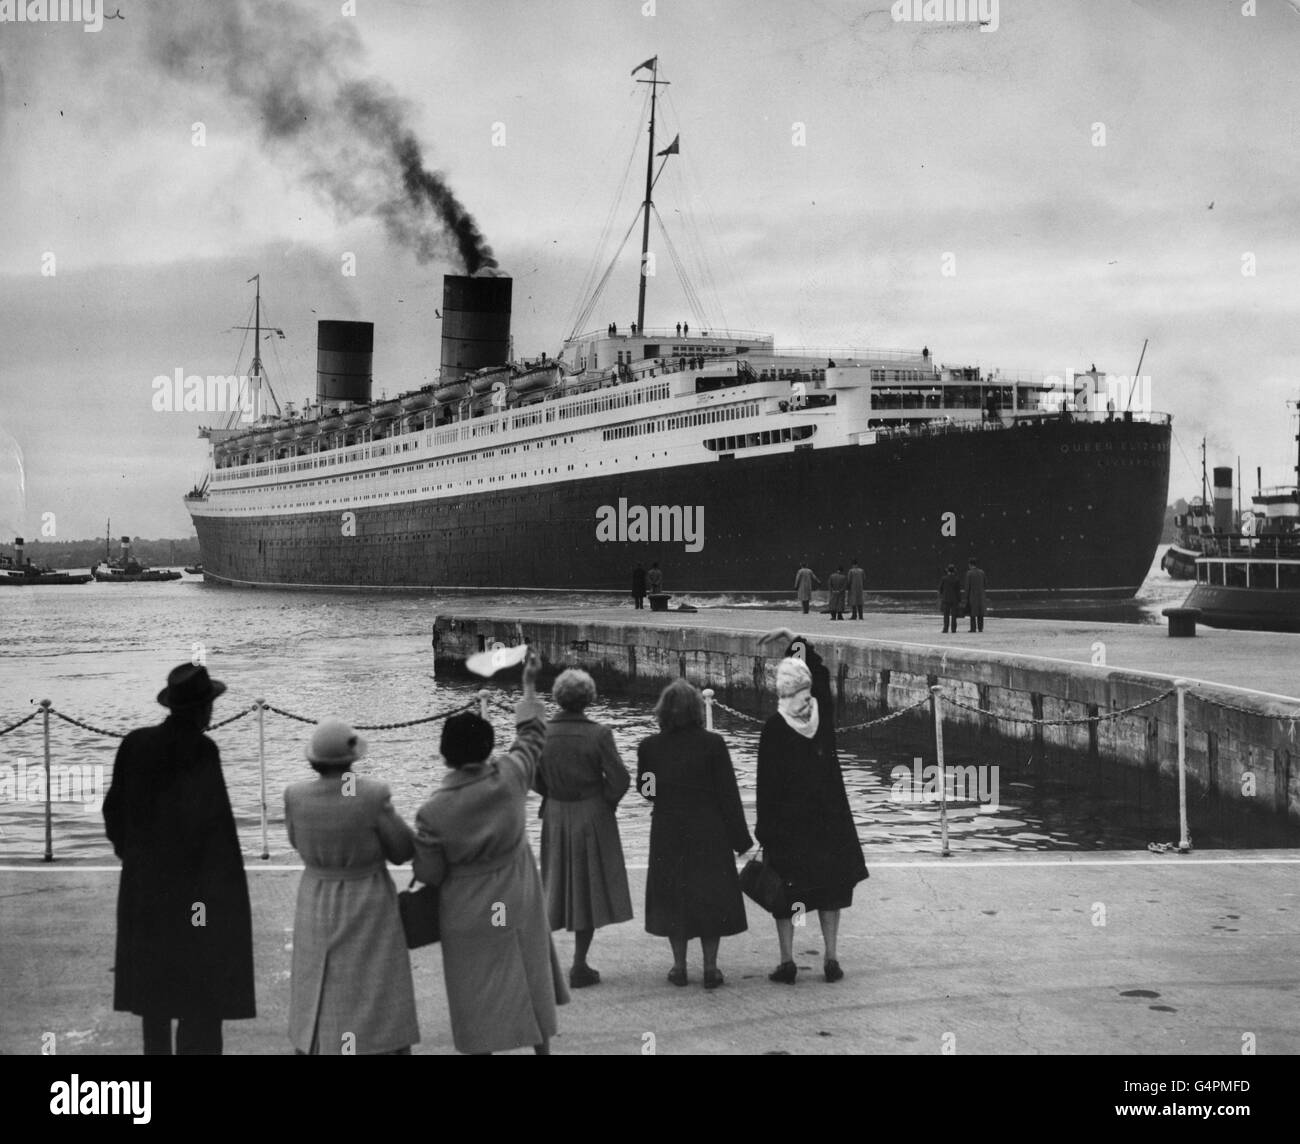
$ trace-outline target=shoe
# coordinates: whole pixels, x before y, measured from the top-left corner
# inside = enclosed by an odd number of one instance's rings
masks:
[[[571,988],[577,989],[599,984],[601,979],[599,972],[588,966],[572,967],[569,974],[569,983]]]
[[[845,975],[837,960],[829,959],[824,962],[824,977],[826,982],[831,983],[841,980]]]
[[[687,969],[675,967],[668,972],[667,979],[671,984],[680,987],[688,985]]]
[[[721,971],[717,970],[709,970],[705,969],[704,974],[703,985],[706,990],[712,990],[724,984],[724,977]]]
[[[794,984],[796,979],[797,967],[793,961],[788,961],[780,964],[769,976],[769,980],[776,983]]]

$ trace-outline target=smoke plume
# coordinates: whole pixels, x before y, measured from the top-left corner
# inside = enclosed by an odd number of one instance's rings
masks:
[[[440,174],[426,168],[421,146],[409,124],[412,108],[380,81],[354,77],[363,50],[351,24],[345,17],[328,21],[285,0],[240,0],[232,3],[183,4],[158,10],[151,36],[151,54],[170,75],[221,85],[227,94],[255,115],[265,144],[274,152],[290,151],[308,181],[342,216],[379,218],[392,240],[411,249],[421,263],[454,251],[466,273],[495,268],[498,264],[475,222]]]

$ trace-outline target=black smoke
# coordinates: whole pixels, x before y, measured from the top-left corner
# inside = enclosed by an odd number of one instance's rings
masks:
[[[152,57],[173,77],[217,85],[253,115],[264,142],[273,153],[290,153],[307,181],[344,217],[377,217],[394,241],[412,250],[421,263],[453,252],[468,274],[498,266],[474,220],[440,173],[426,168],[422,149],[410,124],[413,108],[379,80],[355,77],[364,52],[349,17],[325,19],[284,0],[161,5],[150,33]]]

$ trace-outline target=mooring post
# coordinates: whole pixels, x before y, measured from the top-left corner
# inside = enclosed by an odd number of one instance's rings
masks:
[[[707,688],[702,691],[705,707],[706,721],[705,725],[707,730],[711,731],[714,729],[713,712],[714,689]]]
[[[936,684],[929,687],[934,722],[940,798],[941,856],[947,857],[951,855],[948,839],[948,827],[946,797],[946,776],[944,756],[942,717],[940,707],[940,686]]]
[[[1178,774],[1180,828],[1179,853],[1187,853],[1193,850],[1188,829],[1186,783],[1186,717],[1185,704],[1186,692],[1189,685],[1187,679],[1175,679],[1174,684],[1177,695]]]
[[[486,720],[488,719],[488,703],[490,692],[486,689],[480,689],[477,694],[479,701],[479,711],[480,717]]]
[[[51,766],[50,737],[50,717],[51,701],[43,698],[40,702],[43,718],[44,762],[45,786],[45,848],[43,862],[53,862],[52,843]]]
[[[264,713],[266,704],[264,698],[257,698],[255,702],[257,713],[258,728],[261,805],[262,860],[268,860],[269,856],[265,750],[264,733]]]

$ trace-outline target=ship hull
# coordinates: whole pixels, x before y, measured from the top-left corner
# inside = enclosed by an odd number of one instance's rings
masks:
[[[1131,597],[1149,571],[1161,530],[1168,487],[1170,427],[1162,423],[1047,421],[994,431],[924,434],[864,445],[812,449],[371,507],[356,504],[353,536],[338,512],[234,517],[190,501],[207,580],[239,585],[302,588],[629,591],[633,565],[660,563],[667,592],[790,597],[796,568],[806,559],[823,580],[837,566],[861,559],[869,593],[905,596],[932,596],[945,566],[978,556],[994,597]],[[699,534],[652,541],[636,531],[636,507],[679,506]]]
[[[1219,629],[1251,630],[1300,633],[1300,590],[1233,587],[1197,583],[1182,607],[1200,609],[1199,622]]]

